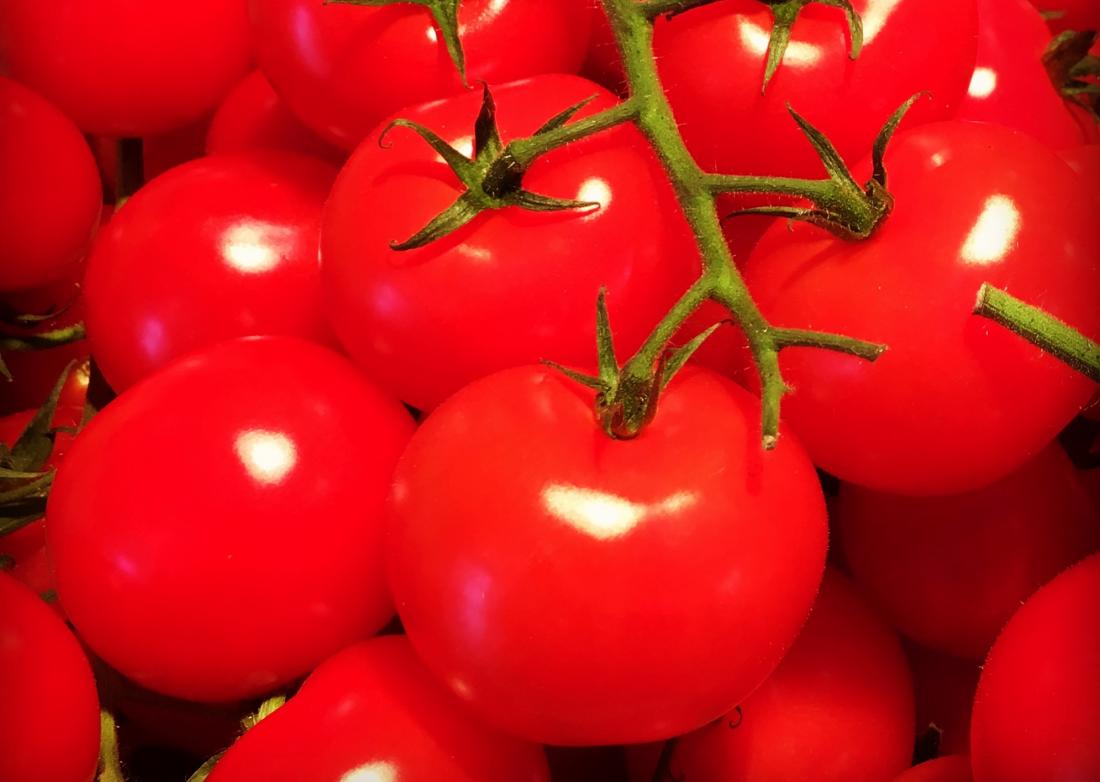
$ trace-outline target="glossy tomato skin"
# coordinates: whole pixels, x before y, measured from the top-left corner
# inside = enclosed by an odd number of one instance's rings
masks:
[[[861,56],[854,62],[849,59],[849,38],[843,10],[812,4],[800,13],[785,57],[764,94],[761,90],[772,17],[768,7],[754,0],[725,0],[657,23],[655,48],[662,81],[688,147],[704,170],[726,173],[823,177],[822,165],[786,109],[788,104],[827,135],[844,159],[855,160],[867,154],[880,127],[903,102],[920,91],[933,94],[913,107],[909,122],[926,122],[953,116],[973,70],[977,36],[977,18],[974,0],[852,0],[863,21],[865,35]]]
[[[394,394],[415,407],[429,409],[466,384],[499,369],[549,359],[582,368],[594,364],[595,304],[601,285],[607,289],[610,316],[621,355],[629,355],[693,280],[699,269],[689,233],[653,153],[637,130],[623,126],[548,154],[533,165],[523,181],[529,190],[557,197],[600,201],[598,210],[537,213],[511,208],[484,213],[456,233],[416,250],[397,252],[389,244],[412,236],[463,192],[457,179],[423,140],[407,129],[395,128],[380,147],[376,133],[364,142],[342,170],[326,208],[322,234],[322,277],[331,324],[350,355]],[[502,139],[528,135],[561,109],[597,94],[597,98],[577,116],[610,107],[616,99],[593,83],[575,76],[549,75],[493,88]],[[426,125],[468,152],[482,96],[473,92],[401,111],[400,115]]]
[[[0,693],[0,778],[8,782],[91,782],[96,770],[99,751],[99,712],[95,684],[90,667],[78,642],[66,626],[37,595],[5,573],[0,572]]]
[[[98,238],[89,260],[84,283],[90,350],[111,386],[119,392],[189,351],[239,336],[286,334],[323,342],[331,339],[322,309],[318,253],[321,211],[335,172],[332,167],[313,158],[268,150],[239,155],[207,157],[176,168],[149,183],[125,204]]]
[[[889,492],[918,495],[959,493],[984,486],[1016,469],[1042,449],[1091,397],[1095,384],[998,324],[971,314],[981,284],[988,282],[1048,311],[1094,339],[1100,336],[1100,311],[1094,305],[1100,281],[1100,240],[1089,190],[1053,152],[1026,135],[992,125],[960,122],[928,125],[896,135],[886,155],[890,189],[897,200],[894,209],[868,241],[850,243],[810,225],[774,225],[756,247],[745,268],[746,281],[766,316],[776,325],[819,329],[883,343],[889,348],[874,364],[824,350],[785,350],[779,363],[794,392],[785,398],[783,411],[819,466],[846,481]]]
[[[464,87],[427,10],[412,4],[378,8],[318,3],[313,0],[249,0],[256,57],[263,71],[295,114],[324,138],[344,148],[353,150],[380,120],[401,107],[461,93]],[[485,81],[494,84],[539,74],[577,72],[586,53],[590,20],[582,0],[463,0],[457,11],[469,84]]]
[[[262,72],[257,70],[250,73],[229,92],[213,116],[206,140],[206,149],[209,154],[235,153],[258,149],[277,149],[311,155],[342,164],[345,154],[323,140],[301,123],[290,111],[283,100],[278,96]]]
[[[635,441],[610,440],[592,419],[593,394],[547,367],[521,367],[495,374],[457,393],[424,422],[399,464],[391,499],[387,565],[398,611],[415,649],[439,678],[485,720],[515,734],[554,745],[597,745],[648,741],[692,730],[725,713],[766,677],[793,640],[810,607],[822,573],[826,536],[823,501],[816,475],[794,437],[785,434],[774,452],[760,448],[758,400],[729,381],[705,370],[685,370],[666,391],[655,420]]]
[[[1100,778],[1100,668],[1095,664],[1100,655],[1100,553],[1064,572],[1036,593],[1016,613],[1000,635],[985,664],[976,697],[971,732],[971,747],[974,782],[1031,782],[1038,779],[1063,780],[1091,780]]]
[[[137,137],[166,132],[195,122],[215,107],[222,96],[246,73],[251,57],[248,42],[248,21],[244,3],[221,0],[196,0],[185,4],[135,3],[130,0],[62,0],[47,7],[33,0],[6,0],[0,8],[0,59],[12,76],[29,85],[53,101],[86,132],[113,137]]]
[[[1062,99],[1047,74],[1041,58],[1052,37],[1044,20],[1029,0],[977,0],[980,20],[977,61],[969,86],[956,114],[957,119],[991,122],[1026,132],[1054,149],[1069,149],[1100,138],[1097,122],[1079,107]]]
[[[902,632],[925,646],[959,657],[981,661],[1008,618],[1031,593],[1067,566],[1100,548],[1100,530],[1095,510],[1068,457],[1055,442],[1020,469],[984,489],[949,497],[917,498],[888,495],[843,484],[832,520],[839,528],[845,558],[857,582]]]
[[[413,427],[405,411],[333,352],[298,339],[273,337],[236,340],[190,355],[121,395],[96,416],[79,436],[59,469],[47,510],[47,542],[62,602],[82,637],[101,658],[139,684],[161,693],[198,701],[227,701],[258,695],[303,674],[335,650],[377,631],[393,614],[382,571],[382,509],[393,466]]]
[[[0,168],[7,186],[0,188],[0,292],[39,287],[58,282],[72,273],[83,256],[98,222],[102,201],[100,182],[94,159],[86,142],[72,122],[45,99],[11,79],[0,75]]]
[[[969,757],[962,755],[947,755],[920,764],[906,771],[897,777],[894,782],[972,782]]]
[[[786,782],[797,779],[818,782],[883,782],[909,765],[914,741],[913,688],[909,670],[898,639],[840,572],[828,570],[808,622],[778,668],[731,715],[679,739],[670,766],[671,778],[712,782]],[[634,751],[634,782],[652,780],[659,744]]]
[[[549,782],[549,772],[542,748],[504,735],[476,721],[451,694],[432,679],[403,636],[387,636],[353,645],[322,663],[287,704],[240,738],[218,763],[208,782],[342,782],[353,779],[430,780],[434,782],[482,782],[493,779],[514,782]]]

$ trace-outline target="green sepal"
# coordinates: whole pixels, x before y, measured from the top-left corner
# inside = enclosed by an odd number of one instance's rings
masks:
[[[1090,79],[1100,75],[1100,59],[1090,54],[1099,34],[1095,31],[1078,32],[1067,30],[1056,36],[1051,42],[1042,58],[1043,64],[1052,83],[1061,95],[1086,109],[1095,118],[1100,120],[1100,85]]]
[[[396,251],[405,251],[422,247],[455,231],[472,221],[484,208],[475,203],[470,191],[466,191],[448,208],[436,216],[413,236],[402,242],[391,242],[390,247]]]
[[[503,147],[497,126],[495,102],[487,83],[482,82],[483,95],[482,104],[474,127],[475,133],[474,154],[476,160],[489,156],[495,159],[501,152]]]
[[[863,43],[863,28],[861,19],[849,0],[763,0],[770,8],[774,19],[765,61],[765,68],[761,92],[765,93],[770,82],[777,71],[788,48],[794,24],[803,8],[813,2],[841,9],[845,12],[849,29],[850,45],[849,55],[852,60],[858,59]]]
[[[609,389],[613,389],[617,384],[619,379],[619,366],[616,355],[612,330],[606,304],[606,289],[601,286],[597,298],[596,325],[597,356],[599,376],[601,380]]]
[[[416,133],[436,151],[443,159],[446,164],[464,184],[468,184],[475,178],[474,161],[468,158],[444,140],[436,133],[422,124],[403,119],[397,119],[388,124],[379,137],[379,145],[387,149],[385,139],[393,128],[398,127],[410,129]]]
[[[582,109],[591,103],[598,95],[595,94],[571,106],[549,119],[531,135],[535,136],[543,135],[564,126],[571,119]]]
[[[899,107],[890,117],[877,135],[873,145],[872,152],[873,169],[872,180],[878,183],[881,187],[885,188],[887,183],[887,173],[884,163],[884,159],[889,143],[901,122],[916,101],[924,97],[931,96],[926,92],[921,92],[912,96]]]
[[[9,451],[4,455],[3,466],[11,470],[26,473],[39,473],[51,454],[54,445],[55,435],[52,425],[62,390],[76,362],[70,362],[63,370],[43,405],[38,409]]]
[[[43,472],[33,480],[0,491],[0,514],[4,514],[4,517],[17,517],[33,513],[37,505],[36,500],[41,499],[44,503],[46,494],[54,478],[54,471]]]
[[[224,755],[225,750],[217,753],[204,762],[188,779],[187,782],[204,782],[213,772],[215,767]]]
[[[105,709],[101,709],[100,718],[100,754],[98,772],[95,782],[125,782],[125,778],[122,772],[116,721],[111,713]]]
[[[591,376],[568,368],[556,362],[549,360],[542,360],[541,363],[548,367],[557,371],[574,381],[586,387],[599,392],[605,392],[610,389],[607,384],[600,378]]]
[[[859,188],[847,166],[830,140],[819,130],[802,117],[789,103],[787,109],[804,135],[809,141],[817,153],[821,162],[832,180],[839,183],[843,182],[855,188]]]
[[[580,209],[592,209],[600,206],[599,202],[584,201],[556,198],[524,190],[520,190],[510,195],[506,196],[502,199],[507,205],[519,207],[529,211],[540,212],[562,211]]]
[[[672,351],[665,362],[663,368],[660,385],[663,390],[692,356],[703,344],[720,326],[730,321],[720,321],[699,334],[688,342]]]

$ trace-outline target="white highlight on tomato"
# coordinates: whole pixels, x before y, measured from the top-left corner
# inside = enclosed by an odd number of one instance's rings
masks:
[[[992,94],[996,88],[998,80],[997,73],[992,69],[985,67],[977,67],[973,73],[968,89],[968,93],[970,97],[978,99],[986,98]]]
[[[968,235],[961,250],[962,257],[965,262],[975,265],[989,265],[1000,261],[1014,245],[1020,229],[1020,213],[1014,201],[1006,195],[999,194],[988,197],[982,211]]]
[[[650,504],[637,503],[603,491],[560,484],[550,484],[542,492],[543,505],[548,512],[578,530],[598,539],[605,540],[624,535],[648,517],[674,513],[695,503],[698,498],[693,492],[678,492],[656,503]]]
[[[266,485],[277,484],[292,470],[297,460],[296,446],[292,440],[283,433],[264,430],[248,430],[238,435],[235,441],[235,450],[243,465],[250,475],[258,482]]]

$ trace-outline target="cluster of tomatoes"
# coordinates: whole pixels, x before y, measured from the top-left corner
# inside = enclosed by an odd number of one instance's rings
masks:
[[[633,353],[700,274],[696,237],[650,139],[625,123],[546,152],[522,174],[524,192],[589,205],[579,209],[493,208],[469,214],[433,241],[400,247],[462,199],[475,154],[485,147],[483,82],[504,142],[531,136],[572,105],[574,123],[616,106],[630,92],[605,12],[595,0],[209,0],[137,4],[124,0],[4,0],[0,5],[0,360],[0,583],[0,782],[119,782],[114,725],[128,782],[927,782],[1100,782],[1100,494],[1093,380],[973,309],[983,283],[1003,289],[1096,340],[1100,337],[1100,133],[1093,96],[1100,5],[1090,0],[852,0],[863,26],[858,58],[841,3],[690,2],[654,20],[653,55],[686,146],[705,173],[821,179],[823,164],[787,111],[790,105],[826,136],[860,182],[872,176],[871,142],[892,111],[920,92],[884,155],[892,211],[865,241],[757,214],[726,220],[725,237],[755,303],[775,327],[831,332],[888,346],[876,361],[808,346],[782,351],[783,419],[776,447],[764,450],[754,358],[727,310],[705,303],[675,339],[724,323],[662,391],[654,419],[632,440],[609,438],[594,417],[595,392],[540,361],[592,372],[597,366],[595,301],[602,288],[620,362]],[[773,25],[796,4],[801,9],[777,72],[760,90]],[[716,197],[723,212],[791,200],[757,193]]]

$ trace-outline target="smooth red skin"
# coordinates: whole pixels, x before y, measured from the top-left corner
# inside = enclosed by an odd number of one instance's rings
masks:
[[[972,706],[980,672],[980,665],[970,660],[963,660],[929,650],[908,642],[905,647],[913,676],[916,698],[917,734],[921,735],[933,725],[940,731],[940,753],[966,754],[969,749],[970,718]]]
[[[910,674],[899,640],[839,572],[828,569],[816,604],[803,630],[775,672],[746,699],[738,712],[680,739],[671,763],[671,778],[715,782],[789,782],[796,779],[818,782],[883,782],[910,765],[914,738],[914,696]],[[632,778],[638,782],[651,781],[660,744],[632,751]]]
[[[322,233],[322,277],[330,322],[348,353],[394,394],[415,407],[428,410],[468,383],[500,369],[551,359],[570,366],[595,368],[595,303],[601,286],[608,290],[608,307],[621,357],[631,354],[692,281],[700,269],[690,233],[655,157],[638,131],[624,126],[548,154],[533,165],[523,181],[531,191],[558,197],[599,196],[604,204],[596,210],[538,213],[512,208],[485,213],[452,235],[414,251],[394,252],[389,243],[410,237],[459,197],[463,188],[435,152],[411,130],[395,128],[380,147],[376,133],[364,142],[341,171],[326,208]],[[597,94],[581,116],[611,106],[616,99],[593,83],[575,76],[549,75],[493,88],[503,140],[528,135],[563,108]],[[447,100],[402,110],[399,115],[429,126],[451,142],[469,145],[482,96],[472,91]],[[603,183],[607,191],[593,193],[584,186]]]
[[[1052,31],[1056,33],[1069,29],[1077,31],[1090,30],[1096,31],[1100,29],[1100,6],[1093,0],[1033,0],[1034,5],[1041,11],[1060,11],[1064,15],[1057,19],[1051,19],[1047,22]]]
[[[134,2],[130,0],[61,0],[46,6],[35,0],[6,0],[0,7],[0,62],[11,75],[47,96],[87,133],[116,137],[135,137],[163,133],[197,121],[214,108],[225,93],[247,72],[251,58],[247,14],[243,1],[197,0],[183,4]]]
[[[294,113],[322,137],[350,151],[386,116],[405,106],[461,93],[465,89],[427,10],[410,4],[376,8],[323,4],[314,0],[248,0],[256,55],[260,67]],[[572,73],[578,71],[587,50],[590,21],[582,0],[466,0],[459,5],[458,17],[469,85],[484,81],[494,84],[546,73]]]
[[[476,721],[453,696],[437,684],[417,659],[404,636],[387,636],[353,645],[321,664],[288,703],[239,739],[225,754],[209,777],[209,782],[346,782],[350,780],[422,780],[434,782],[486,782],[491,779],[512,782],[549,782],[549,772],[542,748],[504,735]]]
[[[600,0],[587,0],[591,19],[591,34],[587,53],[581,69],[581,74],[617,93],[625,95],[627,91],[625,83],[626,79],[616,41],[606,14]]]
[[[331,653],[380,629],[393,614],[382,565],[382,510],[393,467],[414,426],[403,408],[381,393],[342,358],[324,348],[290,337],[230,341],[183,359],[120,396],[97,415],[75,441],[57,475],[47,510],[47,542],[61,599],[83,639],[105,661],[136,682],[157,692],[197,701],[222,702],[262,694],[305,673]]]
[[[784,350],[779,366],[794,392],[784,399],[784,414],[820,467],[847,481],[884,491],[915,495],[954,494],[985,486],[1018,468],[1050,442],[1092,396],[1096,384],[1003,327],[971,314],[979,288],[986,281],[1052,313],[1093,339],[1100,338],[1100,310],[1094,305],[1100,285],[1100,236],[1095,229],[1095,210],[1085,185],[1051,150],[1023,134],[991,125],[959,122],[924,126],[895,136],[885,159],[896,207],[868,241],[850,243],[811,225],[774,225],[758,244],[743,270],[749,289],[772,324],[834,332],[886,344],[889,350],[873,363],[822,349]],[[857,171],[870,171],[868,160]]]
[[[1060,156],[1086,183],[1095,197],[1100,201],[1100,143],[1095,143],[1075,147],[1071,149],[1061,151]]]
[[[37,595],[8,575],[0,572],[0,693],[0,778],[7,782],[91,782],[97,768],[100,730],[98,701],[91,669],[76,639],[65,625]]]
[[[414,647],[437,676],[487,722],[542,743],[579,746],[649,741],[692,730],[730,710],[769,674],[794,639],[813,601],[823,569],[826,540],[824,505],[815,472],[793,435],[784,434],[774,452],[759,447],[759,401],[730,381],[703,369],[686,369],[665,392],[656,418],[635,441],[613,441],[593,422],[593,393],[546,367],[522,367],[495,374],[458,392],[423,423],[398,466],[392,494],[387,566],[398,611]]]
[[[922,763],[906,771],[896,778],[893,782],[972,782],[969,759],[964,755],[948,755]]]
[[[0,168],[7,186],[0,188],[0,291],[7,292],[55,283],[71,273],[82,258],[98,222],[102,202],[100,181],[95,162],[87,143],[73,123],[45,99],[11,79],[0,76]]]
[[[1036,780],[1100,780],[1100,667],[1096,663],[1100,655],[1100,555],[1093,555],[1050,582],[1024,604],[1001,633],[984,666],[975,701],[971,735],[971,754],[974,782],[1032,782]]]
[[[322,207],[335,173],[331,166],[313,158],[270,150],[239,155],[208,157],[180,166],[147,184],[118,213],[97,239],[88,261],[84,285],[86,324],[92,353],[110,386],[119,392],[187,352],[238,336],[287,335],[323,342],[331,340],[322,307],[318,249]]]
[[[958,496],[930,498],[901,497],[843,485],[831,520],[839,527],[845,559],[857,583],[903,633],[927,647],[962,658],[981,660],[1019,603],[1064,568],[1100,548],[1100,530],[1094,508],[1069,459],[1055,443],[1023,467],[986,488]]]
[[[208,154],[232,153],[260,149],[277,149],[311,155],[342,164],[346,154],[324,141],[300,122],[291,112],[285,103],[276,93],[261,71],[256,70],[248,75],[229,92],[213,116],[205,143]]]
[[[996,123],[1028,133],[1054,149],[1069,149],[1100,138],[1097,121],[1061,97],[1047,74],[1041,59],[1051,39],[1051,33],[1044,20],[1029,0],[977,0],[980,19],[977,59],[972,80],[955,116],[958,119]]]
[[[849,60],[849,38],[843,10],[812,4],[799,14],[786,55],[765,93],[761,93],[767,41],[773,26],[770,9],[755,0],[725,0],[657,24],[654,45],[661,77],[687,146],[704,169],[717,172],[821,178],[822,164],[788,112],[787,104],[827,135],[844,159],[855,160],[868,154],[878,130],[901,104],[921,90],[933,94],[912,107],[907,123],[927,122],[951,117],[964,93],[973,69],[978,24],[974,0],[852,0],[864,22],[865,40],[858,61]]]

